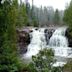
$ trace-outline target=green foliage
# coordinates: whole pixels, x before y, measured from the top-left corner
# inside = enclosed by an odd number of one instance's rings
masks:
[[[56,60],[54,58],[54,54],[52,50],[50,49],[51,50],[43,49],[45,50],[41,50],[38,55],[37,53],[37,56],[33,56],[32,58],[33,62],[30,63],[28,67],[29,67],[30,72],[57,72],[61,72],[61,70],[59,71],[59,68],[55,67],[53,67],[53,63],[54,64]]]
[[[32,23],[33,21],[33,26],[36,27],[40,26],[39,25],[36,19],[33,19]]]
[[[54,24],[58,25],[60,22],[60,18],[58,9],[56,9],[54,16]]]
[[[63,19],[66,25],[69,26],[70,32],[71,37],[72,35],[72,0],[71,1],[69,7],[68,6],[64,13],[64,18]]]
[[[72,60],[71,61],[67,61],[69,62],[63,67],[63,72],[72,72]]]
[[[3,4],[1,4],[0,11],[0,72],[18,72],[21,68],[22,67],[19,59],[17,55],[17,51],[16,44],[17,40],[16,42],[17,39],[16,38],[16,23],[17,19],[16,21],[17,17],[16,9],[17,7],[17,2],[16,4],[17,0],[5,0]]]
[[[68,8],[65,10],[64,15],[64,20],[67,25],[72,26],[72,19],[71,21],[72,15],[72,0]]]
[[[18,12],[17,21],[17,25],[18,27],[27,26],[28,20],[27,14],[26,13],[26,9],[24,4],[23,2],[20,6],[19,4]]]

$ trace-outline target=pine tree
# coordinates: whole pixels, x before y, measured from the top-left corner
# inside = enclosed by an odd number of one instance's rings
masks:
[[[1,43],[0,46],[0,72],[18,72],[20,68],[20,63],[17,56],[16,40],[16,19],[17,17],[16,12],[16,8],[15,4],[17,3],[14,3],[18,1],[16,0],[5,0],[3,4],[2,3],[2,7],[0,7],[0,40],[1,38],[0,43]]]
[[[54,16],[54,23],[55,25],[59,25],[60,21],[60,18],[58,9],[56,9]]]
[[[19,27],[26,26],[28,22],[28,18],[26,12],[26,8],[24,3],[20,3],[19,8],[18,6],[18,10],[17,23],[18,28]]]
[[[69,33],[72,38],[72,0],[71,0],[70,4],[66,9],[64,13],[64,18],[63,19],[66,25],[69,26]]]
[[[72,30],[72,0],[71,1],[69,7],[68,6],[64,13],[64,21]]]

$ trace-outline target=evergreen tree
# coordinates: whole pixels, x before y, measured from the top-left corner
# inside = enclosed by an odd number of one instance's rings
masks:
[[[60,18],[58,9],[56,9],[54,16],[54,24],[59,25],[60,21]]]
[[[72,0],[71,0],[70,4],[66,9],[64,13],[64,19],[63,19],[66,25],[68,25],[71,31],[72,31]]]
[[[18,72],[20,68],[20,63],[17,55],[16,40],[17,40],[16,37],[16,17],[17,19],[16,10],[16,5],[15,5],[17,1],[18,0],[5,0],[4,2],[0,7],[0,40],[1,38],[0,43],[1,43],[0,46],[0,72]]]
[[[27,15],[26,12],[26,8],[24,4],[25,3],[21,3],[18,8],[18,12],[17,23],[18,28],[19,27],[26,26],[28,21]]]
[[[72,0],[71,0],[70,4],[66,9],[64,12],[64,19],[63,17],[64,22],[68,27],[69,25],[69,36],[72,37]]]

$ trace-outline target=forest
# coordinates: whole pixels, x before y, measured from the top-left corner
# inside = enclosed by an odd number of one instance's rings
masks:
[[[18,1],[19,0],[0,0],[0,72],[72,72],[72,60],[70,60],[67,64],[62,67],[53,67],[53,64],[57,61],[54,58],[54,53],[51,49],[47,50],[48,49],[40,50],[39,53],[38,52],[37,56],[32,56],[32,60],[34,61],[26,64],[21,58],[21,56],[18,50],[17,44],[18,40],[17,33],[17,28],[20,28],[18,29],[25,27],[35,27],[39,28],[44,27],[52,27],[59,26],[57,27],[64,26],[68,26],[69,30],[69,35],[72,39],[72,0],[71,1],[69,5],[68,5],[64,11],[62,10],[57,10],[59,9],[54,10],[53,7],[49,6],[51,7],[42,7],[42,6],[39,8],[33,5],[33,1],[31,6],[27,1],[27,3],[23,3],[22,0],[20,0],[20,4]]]

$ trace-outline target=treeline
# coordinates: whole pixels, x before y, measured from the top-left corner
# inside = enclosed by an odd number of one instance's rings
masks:
[[[27,1],[26,5],[27,13],[29,20],[30,25],[29,23],[29,25],[37,26],[41,27],[46,26],[59,25],[63,25],[63,17],[64,11],[62,10],[60,11],[57,9],[54,11],[53,7],[49,6],[51,7],[42,7],[42,6],[39,8],[35,6],[34,7],[33,3],[31,7],[30,5]],[[32,23],[32,21],[33,21],[33,22]]]

